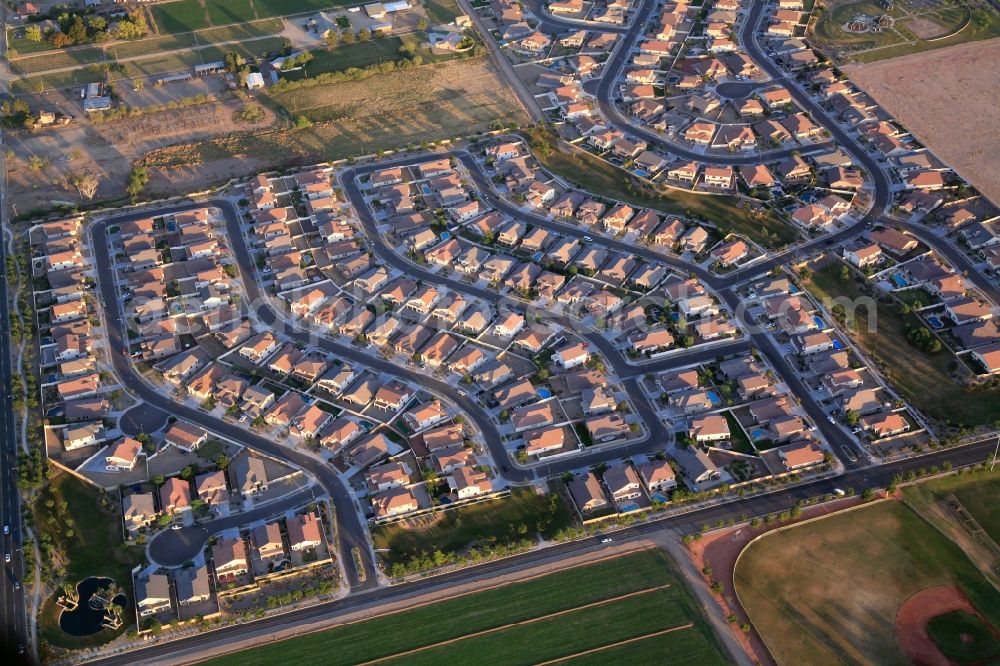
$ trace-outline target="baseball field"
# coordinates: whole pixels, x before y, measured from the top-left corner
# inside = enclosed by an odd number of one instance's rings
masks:
[[[952,620],[935,620],[955,612],[968,613],[985,633],[992,636],[1000,625],[1000,595],[960,548],[901,501],[888,500],[766,535],[749,545],[736,565],[735,582],[740,601],[779,664],[842,664],[846,663],[911,664],[912,649],[933,652],[944,649],[944,642],[931,638],[932,623],[945,624],[944,632],[956,626]]]

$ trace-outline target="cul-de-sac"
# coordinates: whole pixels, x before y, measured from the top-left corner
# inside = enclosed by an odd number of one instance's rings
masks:
[[[499,666],[565,664],[978,666],[1000,662],[1000,204],[1000,4],[995,0],[390,0],[4,0],[0,69],[0,289],[0,521],[3,525],[0,649],[7,664],[173,665],[482,663]]]

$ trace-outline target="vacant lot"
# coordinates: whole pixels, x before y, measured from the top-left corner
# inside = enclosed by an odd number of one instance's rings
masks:
[[[724,195],[700,195],[674,189],[655,192],[642,188],[628,172],[581,149],[566,149],[566,151],[555,149],[548,153],[536,152],[539,161],[551,172],[589,191],[668,213],[702,218],[724,230],[740,234],[765,247],[782,247],[798,238],[798,232],[768,208],[759,213],[749,213],[744,208],[744,201],[736,197]],[[626,180],[636,183],[631,187],[626,186]]]
[[[908,662],[895,640],[894,627],[898,608],[913,594],[929,587],[948,585],[960,587],[980,612],[1000,627],[1000,597],[958,547],[901,502],[887,501],[769,534],[746,548],[735,571],[736,586],[742,603],[779,663],[840,664],[848,663],[903,664]]]
[[[956,383],[949,375],[951,365],[956,362],[955,357],[946,351],[928,354],[909,343],[906,337],[906,326],[922,325],[914,314],[902,315],[895,304],[878,304],[874,330],[869,330],[866,307],[858,308],[853,337],[866,351],[883,365],[883,372],[915,407],[931,418],[958,425],[978,425],[991,424],[1000,412],[1000,389],[973,391]],[[821,301],[830,301],[845,297],[853,301],[864,296],[853,274],[845,282],[840,276],[841,261],[834,261],[813,273],[807,284],[808,289]]]
[[[845,69],[852,80],[869,93],[935,153],[996,203],[1000,203],[1000,107],[997,103],[997,92],[1000,88],[1000,38],[991,41],[958,46]]]
[[[446,553],[460,552],[475,544],[484,544],[533,538],[538,532],[549,538],[570,524],[571,514],[561,497],[557,494],[542,496],[529,489],[513,491],[510,497],[467,506],[441,513],[439,519],[431,525],[424,527],[405,522],[373,528],[373,537],[376,549],[388,549],[383,555],[389,563],[404,561],[439,550]]]
[[[565,657],[586,649],[608,647],[583,661],[606,663],[648,663],[651,655],[670,654],[669,663],[708,665],[725,663],[694,602],[662,551],[649,550],[434,604],[259,647],[252,650],[212,660],[208,664],[249,666],[289,660],[302,664],[350,664],[375,659],[401,664],[450,663],[528,664]],[[642,639],[619,647],[614,644],[634,637]]]
[[[290,118],[301,115],[314,123],[313,127],[237,135],[205,142],[189,143],[151,151],[143,161],[153,170],[153,187],[177,192],[219,181],[220,170],[228,177],[241,169],[248,175],[262,163],[272,167],[332,160],[485,131],[497,123],[520,122],[525,118],[520,108],[484,58],[474,58],[379,75],[361,81],[337,83],[282,92],[272,95],[270,104]]]

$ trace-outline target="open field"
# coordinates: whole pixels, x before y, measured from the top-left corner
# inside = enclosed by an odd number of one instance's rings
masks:
[[[943,654],[960,664],[983,664],[1000,659],[1000,638],[976,616],[962,611],[957,611],[932,618],[928,624],[928,632]]]
[[[849,67],[845,70],[854,82],[872,96],[936,154],[995,203],[1000,203],[1000,108],[997,104],[996,92],[1000,87],[1000,38],[989,41],[907,56],[893,60]],[[940,122],[940,118],[948,118],[949,122]]]
[[[743,203],[739,198],[725,195],[700,195],[672,189],[654,192],[625,187],[625,180],[631,176],[624,170],[583,150],[574,149],[571,153],[556,149],[547,154],[535,152],[539,160],[547,170],[590,191],[642,206],[669,213],[703,218],[724,230],[732,231],[766,247],[780,247],[795,240],[799,235],[792,227],[770,210],[766,210],[761,217],[752,216],[742,208]]]
[[[993,624],[1000,627],[1000,596],[955,544],[943,536],[906,505],[896,501],[886,501],[768,534],[748,547],[739,560],[734,576],[741,601],[779,663],[841,664],[846,663],[908,664],[893,634],[897,613],[904,601],[925,588],[956,585]]]
[[[297,0],[294,4],[282,0],[214,0],[179,0],[178,2],[160,3],[149,8],[160,34],[182,32],[291,14],[305,13],[350,4],[345,0]]]
[[[451,23],[459,15],[463,13],[456,0],[423,0],[423,4],[427,14],[430,25]]]
[[[644,663],[656,648],[672,655],[670,662],[711,665],[725,663],[701,615],[666,555],[660,550],[648,550],[586,566],[582,566],[397,613],[334,628],[211,660],[207,664],[250,666],[288,660],[303,664],[353,664],[375,659],[395,663],[441,663],[441,658],[458,663],[487,660],[489,664],[528,664],[553,659],[670,629],[676,630],[589,655],[582,662],[604,659],[600,663]]]
[[[389,563],[410,559],[439,550],[446,553],[461,552],[471,545],[531,538],[538,532],[549,539],[558,531],[569,526],[572,514],[559,494],[541,496],[530,490],[514,490],[511,496],[442,512],[439,519],[431,525],[422,527],[399,523],[375,527],[371,530],[376,549],[389,549],[383,555]],[[549,499],[555,498],[554,508]]]
[[[289,118],[304,116],[315,124],[305,129],[283,129],[179,145],[151,151],[143,160],[155,172],[153,186],[174,191],[198,187],[218,180],[212,173],[223,162],[228,174],[233,166],[240,166],[249,175],[253,163],[275,167],[337,159],[485,131],[498,123],[521,122],[525,116],[512,95],[502,95],[504,87],[485,58],[473,58],[381,74],[362,81],[351,81],[292,90],[273,94],[270,105]]]
[[[853,337],[866,351],[883,365],[882,371],[910,403],[929,417],[958,425],[980,425],[993,423],[1000,412],[1000,389],[974,390],[958,385],[949,375],[951,365],[956,362],[955,357],[946,351],[928,354],[909,343],[905,335],[906,326],[920,324],[916,316],[900,314],[895,304],[878,304],[875,330],[868,330],[866,308],[858,308]],[[813,272],[806,286],[821,302],[845,297],[854,300],[864,296],[854,275],[847,282],[840,279],[841,262],[835,261]]]

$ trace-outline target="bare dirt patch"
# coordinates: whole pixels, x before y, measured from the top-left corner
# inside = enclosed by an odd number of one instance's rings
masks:
[[[930,19],[924,18],[915,18],[904,22],[905,27],[915,34],[918,38],[926,40],[931,39],[945,35],[948,31],[945,27]]]
[[[895,633],[900,646],[912,662],[921,666],[951,666],[952,662],[943,654],[928,633],[927,624],[934,617],[956,611],[962,611],[979,617],[978,612],[959,588],[948,586],[939,586],[920,591],[907,599],[900,608],[896,618]]]
[[[935,153],[995,203],[1000,202],[1000,107],[997,103],[997,92],[1000,88],[1000,38],[929,51],[863,65],[844,67],[853,81],[871,95]]]

